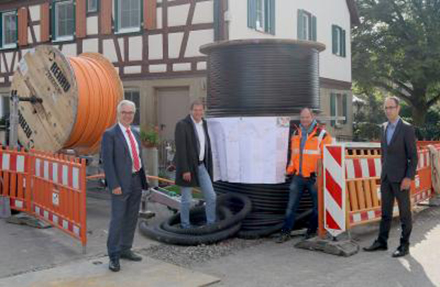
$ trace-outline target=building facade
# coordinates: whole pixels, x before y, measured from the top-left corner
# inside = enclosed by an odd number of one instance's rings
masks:
[[[135,101],[140,108],[135,123],[142,126],[153,124],[159,127],[162,139],[172,139],[175,122],[187,113],[191,100],[206,96],[206,57],[199,52],[199,46],[216,41],[255,38],[277,38],[310,40],[324,43],[327,48],[320,56],[321,109],[324,116],[345,116],[347,120],[331,121],[328,125],[333,134],[341,138],[350,138],[352,134],[351,75],[351,62],[350,27],[358,21],[354,0],[335,0],[329,1],[313,0],[102,0],[0,0],[0,86],[2,114],[8,113],[8,97],[13,73],[23,55],[34,47],[43,44],[56,46],[67,56],[75,56],[85,52],[99,52],[113,63],[123,82],[126,98]]]

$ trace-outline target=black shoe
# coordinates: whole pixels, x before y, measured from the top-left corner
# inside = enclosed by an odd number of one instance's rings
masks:
[[[307,240],[313,238],[317,236],[317,233],[315,232],[311,232],[307,231],[304,236],[304,239]]]
[[[132,261],[141,261],[142,259],[142,257],[134,253],[133,251],[129,250],[121,253],[120,258],[122,259],[126,259]]]
[[[116,272],[120,271],[120,266],[119,259],[110,259],[109,264],[109,269],[114,272]]]
[[[368,247],[364,247],[363,250],[368,252],[379,251],[384,251],[388,249],[387,244],[384,244],[376,240],[372,245]]]
[[[398,258],[396,257],[401,257],[405,256],[409,254],[409,247],[407,246],[400,245],[397,249],[392,255],[392,257]]]
[[[283,243],[290,240],[291,239],[290,232],[289,233],[283,232],[276,238],[275,242],[278,243]]]

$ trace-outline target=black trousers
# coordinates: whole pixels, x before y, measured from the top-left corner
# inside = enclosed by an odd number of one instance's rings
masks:
[[[111,194],[111,217],[107,242],[108,254],[110,258],[119,258],[121,252],[127,251],[132,248],[133,240],[138,218],[142,192],[141,175],[139,173],[131,178],[131,188],[129,191],[125,191],[120,195]]]
[[[394,200],[397,200],[399,211],[399,215],[402,228],[402,231],[400,239],[400,245],[409,246],[409,240],[412,229],[412,219],[410,195],[410,190],[400,190],[400,183],[392,183],[386,177],[381,184],[381,205],[382,215],[378,240],[380,242],[386,244],[388,239],[393,215]]]

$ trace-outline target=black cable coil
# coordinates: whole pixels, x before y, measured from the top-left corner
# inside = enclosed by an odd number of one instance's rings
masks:
[[[241,40],[229,41],[206,45],[200,48],[201,52],[208,55],[207,69],[208,73],[208,80],[207,115],[215,117],[268,116],[279,116],[297,114],[302,107],[309,107],[313,109],[319,109],[319,52],[326,47],[322,44],[314,42],[274,39],[258,39],[254,40]]]
[[[242,221],[242,226],[237,236],[251,239],[269,235],[281,229],[284,219],[289,196],[289,186],[290,182],[281,184],[241,184],[218,181],[213,183],[215,191],[219,194],[240,194],[248,196],[251,200],[252,204],[252,209],[250,214]],[[307,190],[303,195],[297,213],[296,222],[294,228],[304,227],[311,213],[312,201],[309,193]]]

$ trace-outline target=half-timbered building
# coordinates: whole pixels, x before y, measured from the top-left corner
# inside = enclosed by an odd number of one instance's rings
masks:
[[[57,46],[64,54],[73,56],[86,52],[100,52],[113,63],[123,82],[126,98],[133,100],[141,108],[134,123],[141,125],[153,124],[160,127],[163,139],[172,139],[175,122],[186,114],[192,99],[206,96],[206,57],[198,51],[200,46],[214,41],[253,38],[281,38],[310,40],[324,43],[327,48],[320,56],[321,109],[326,116],[345,116],[346,120],[333,121],[328,124],[336,136],[349,138],[352,134],[351,52],[350,27],[358,21],[354,0],[149,0],[0,0],[0,92],[3,97],[0,102],[3,115],[8,113],[8,97],[13,73],[22,56],[37,45],[45,44]]]

